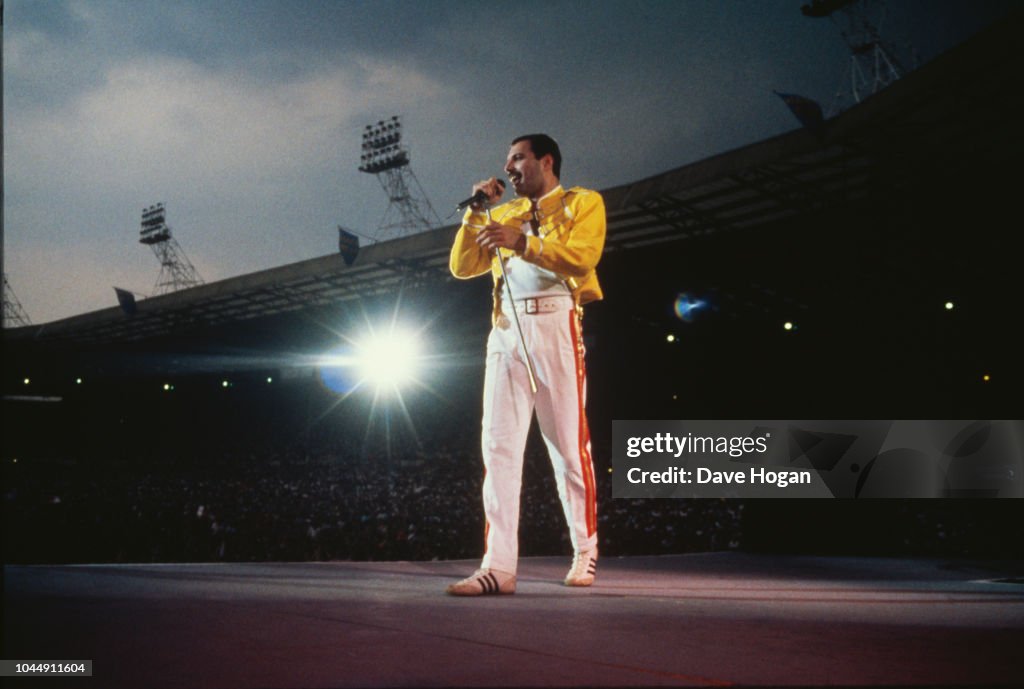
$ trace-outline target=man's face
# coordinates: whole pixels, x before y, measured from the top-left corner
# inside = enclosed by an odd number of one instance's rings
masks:
[[[511,145],[505,168],[508,177],[514,188],[516,194],[521,197],[536,198],[542,195],[546,182],[544,170],[544,161],[536,158],[527,139]]]

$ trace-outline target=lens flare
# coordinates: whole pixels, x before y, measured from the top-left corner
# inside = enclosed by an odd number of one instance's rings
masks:
[[[693,322],[697,312],[704,309],[707,305],[706,301],[702,299],[692,297],[685,293],[680,293],[675,300],[673,308],[675,315],[681,320],[688,323]]]
[[[340,395],[346,395],[354,391],[360,383],[355,365],[356,359],[351,353],[351,346],[345,345],[331,351],[317,362],[316,369],[320,382],[329,390]]]

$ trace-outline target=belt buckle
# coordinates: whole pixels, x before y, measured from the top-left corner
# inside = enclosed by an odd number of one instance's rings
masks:
[[[539,312],[539,300],[535,298],[527,298],[525,301],[525,313],[530,316]]]

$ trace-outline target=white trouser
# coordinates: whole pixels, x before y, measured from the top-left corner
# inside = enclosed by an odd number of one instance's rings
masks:
[[[504,321],[492,329],[488,341],[483,405],[482,450],[484,465],[483,501],[487,523],[485,531],[485,553],[481,567],[516,573],[518,553],[518,526],[524,451],[532,415],[536,411],[540,429],[548,450],[574,550],[580,552],[596,547],[596,492],[589,433],[584,412],[585,388],[582,335],[571,298],[566,297],[564,309],[542,314],[519,314],[519,319],[534,368],[538,391],[533,395],[519,337],[511,312],[506,308]]]

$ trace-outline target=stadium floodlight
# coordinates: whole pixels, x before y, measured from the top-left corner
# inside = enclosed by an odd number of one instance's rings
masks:
[[[401,126],[396,115],[391,123],[380,121],[375,125],[367,125],[362,136],[362,150],[366,152],[361,157],[360,171],[372,174],[376,174],[406,166],[408,162],[408,157],[399,145],[401,141]]]
[[[389,206],[378,229],[376,239],[381,240],[418,232],[439,226],[441,222],[410,167],[410,155],[403,140],[402,125],[399,116],[395,115],[388,120],[380,120],[375,124],[366,125],[362,133],[362,139],[359,171],[376,176],[389,200]]]
[[[143,209],[141,217],[139,242],[152,248],[161,265],[161,270],[153,291],[155,296],[203,284],[202,279],[172,235],[171,229],[166,223],[166,209],[162,202]]]
[[[829,113],[830,117],[840,111],[841,102],[850,96],[854,105],[898,80],[908,71],[897,58],[895,49],[881,38],[880,29],[886,15],[885,2],[878,0],[811,0],[810,4],[803,5],[800,10],[806,17],[817,18],[829,17],[840,28],[840,32],[849,49],[850,73],[837,93]]]
[[[143,209],[142,214],[140,236],[140,243],[151,245],[166,241],[170,236],[170,231],[166,224],[166,212],[163,203],[159,203]]]

